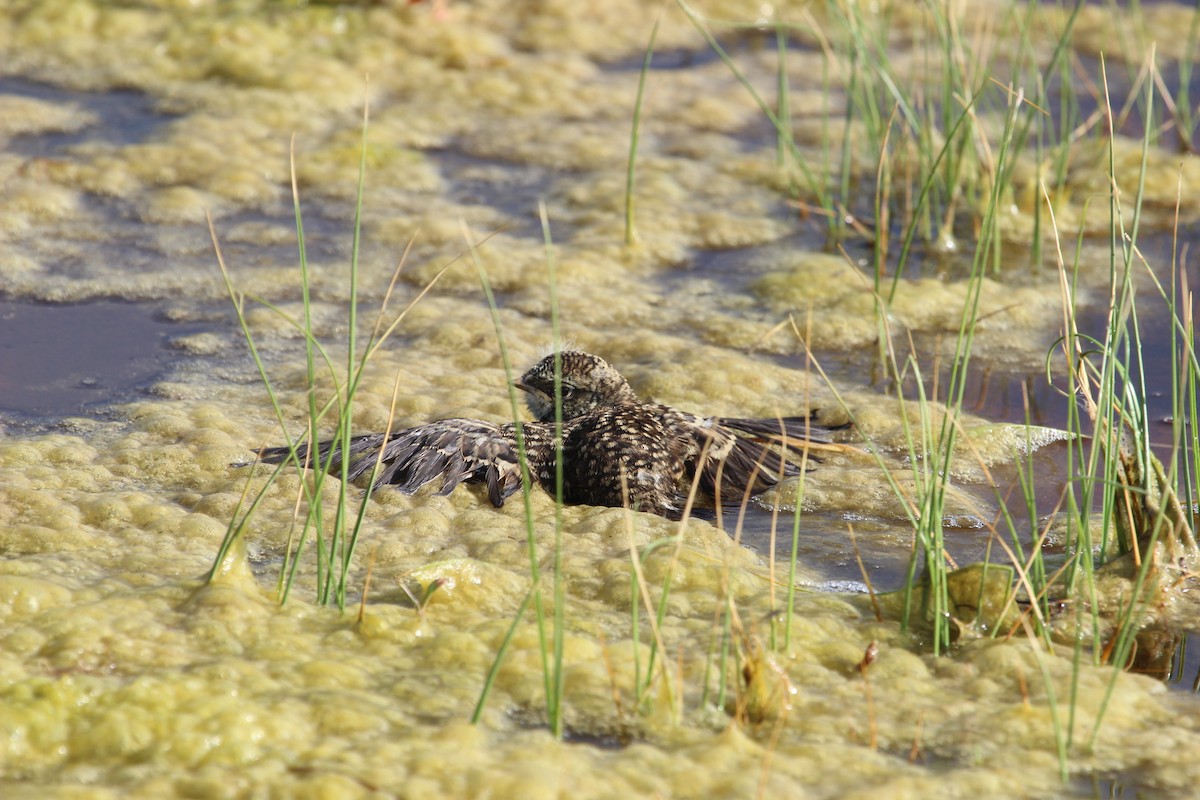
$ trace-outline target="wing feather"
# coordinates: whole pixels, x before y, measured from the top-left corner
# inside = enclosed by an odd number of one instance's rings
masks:
[[[498,508],[520,486],[520,474],[513,426],[468,419],[447,419],[421,426],[396,431],[387,436],[376,434],[354,437],[347,448],[349,480],[354,480],[368,473],[379,463],[380,467],[375,479],[375,487],[390,484],[410,495],[431,482],[442,480],[437,494],[447,495],[461,483],[482,482],[487,483],[489,499]],[[331,474],[340,474],[343,458],[338,441],[332,440],[319,443],[316,449],[314,467],[326,466]],[[280,447],[263,450],[259,457],[266,463],[279,463],[290,458],[290,448]],[[535,424],[525,423],[526,447],[533,457],[533,449],[540,446],[542,437]],[[297,445],[296,454],[302,463],[308,463],[309,449],[307,445]]]

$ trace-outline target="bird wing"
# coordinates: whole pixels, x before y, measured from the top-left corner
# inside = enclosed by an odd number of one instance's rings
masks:
[[[379,463],[373,486],[392,484],[409,495],[439,478],[443,481],[437,494],[448,495],[460,482],[486,482],[491,503],[499,508],[521,485],[521,475],[514,426],[469,419],[448,419],[386,434],[375,434],[353,437],[347,450],[349,457],[347,477],[352,481],[368,473]],[[316,456],[318,467],[328,464],[327,471],[340,474],[342,461],[339,441],[320,442]],[[527,453],[541,447],[541,432],[536,424],[525,423]],[[260,458],[267,463],[277,463],[289,458],[290,448],[264,449]],[[295,451],[302,462],[308,457],[308,447],[300,444]]]
[[[762,492],[774,485],[783,477],[799,475],[800,469],[793,454],[803,456],[810,450],[833,446],[826,436],[834,428],[816,427],[807,416],[762,419],[698,417],[680,412],[695,442],[694,469],[700,470],[700,489],[715,496],[719,485],[721,502],[739,503],[749,488],[750,495]],[[815,462],[820,460],[809,453],[808,460]]]

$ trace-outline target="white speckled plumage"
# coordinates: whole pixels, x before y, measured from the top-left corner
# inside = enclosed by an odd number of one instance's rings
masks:
[[[559,355],[564,502],[631,507],[667,516],[677,516],[697,475],[700,492],[728,503],[769,488],[783,475],[798,474],[795,456],[813,443],[824,444],[826,429],[811,426],[808,418],[758,419],[699,417],[668,406],[641,401],[618,371],[598,356],[569,349]],[[379,461],[376,485],[392,484],[408,494],[440,478],[439,494],[448,494],[461,482],[485,482],[491,502],[499,508],[521,485],[516,426],[469,419],[447,419],[390,433],[354,437],[349,448],[351,481],[370,472]],[[531,479],[549,493],[555,492],[555,355],[542,358],[514,384],[523,391],[535,421],[521,424]],[[333,442],[320,443],[316,458],[334,474],[341,473],[341,456]],[[288,457],[289,448],[273,448],[260,454],[265,462],[280,462]],[[296,449],[302,461],[306,456],[305,446]]]

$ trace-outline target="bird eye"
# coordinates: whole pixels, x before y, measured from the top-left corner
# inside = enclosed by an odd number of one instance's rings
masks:
[[[561,388],[561,397],[564,399],[568,399],[574,395],[575,391],[575,387],[571,386],[563,385]]]

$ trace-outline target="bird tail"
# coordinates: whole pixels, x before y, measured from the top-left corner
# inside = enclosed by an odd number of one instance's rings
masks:
[[[719,418],[716,423],[740,436],[745,435],[755,441],[778,444],[798,453],[823,448],[813,448],[812,445],[833,445],[830,433],[851,427],[851,422],[835,426],[813,425],[813,416],[799,416],[776,418],[748,419],[742,418]]]
[[[848,428],[850,424],[835,426],[819,426],[812,424],[812,417],[790,417],[757,419],[735,418],[719,418],[715,423],[730,434],[732,439],[730,451],[724,458],[707,462],[701,487],[713,494],[719,482],[722,503],[740,504],[744,493],[757,494],[775,485],[783,478],[801,474],[796,455],[801,456],[801,462],[821,463],[813,451],[835,451],[845,448],[829,439],[831,432]]]

